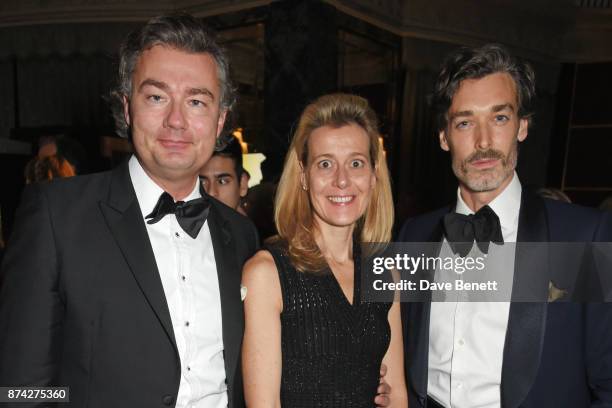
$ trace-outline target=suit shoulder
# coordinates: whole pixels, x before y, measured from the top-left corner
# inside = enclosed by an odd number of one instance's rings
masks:
[[[104,172],[96,173],[65,178],[58,178],[48,182],[39,183],[38,186],[43,192],[50,196],[54,196],[58,195],[64,197],[74,195],[81,197],[88,195],[89,192],[96,192],[96,195],[101,195],[103,190],[102,186],[110,184],[111,175],[111,171],[106,171]]]
[[[222,219],[228,222],[235,234],[237,234],[245,238],[250,237],[253,242],[253,251],[259,247],[259,237],[254,223],[247,217],[239,213],[235,210],[227,206],[215,198],[208,196],[211,201],[211,204]]]
[[[598,209],[586,207],[580,205],[567,203],[544,198],[545,205],[549,214],[549,218],[553,221],[559,220],[569,224],[588,223],[598,223],[606,214]]]
[[[583,220],[587,219],[596,220],[602,216],[602,211],[597,209],[583,206],[571,203],[567,203],[551,199],[543,198],[546,207],[549,213],[554,216],[567,217],[577,217]]]
[[[450,207],[448,206],[405,220],[398,236],[398,241],[427,241],[431,236],[432,232],[440,222],[444,215],[449,212]]]
[[[59,178],[46,182],[34,183],[26,186],[23,192],[21,204],[26,204],[26,201],[43,197],[50,207],[61,212],[70,212],[75,206],[86,207],[90,204],[97,205],[97,202],[107,196],[111,178],[111,171],[86,175],[82,175],[66,178]]]
[[[221,216],[221,217],[234,225],[242,227],[248,227],[248,225],[252,223],[249,218],[241,214],[235,210],[229,207],[220,201],[212,197],[208,196],[212,204]]]
[[[602,231],[606,237],[612,236],[612,217],[600,210],[579,205],[566,203],[548,199],[543,199],[548,213],[550,227],[554,231],[553,236],[564,236],[566,240],[569,240],[570,236],[574,236],[578,239],[585,240],[595,237],[600,229],[604,229],[609,232]]]

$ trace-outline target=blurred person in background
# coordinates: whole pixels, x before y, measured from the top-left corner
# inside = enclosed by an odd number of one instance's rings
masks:
[[[71,177],[76,175],[75,169],[69,161],[61,156],[55,154],[42,157],[39,156],[35,157],[27,163],[25,171],[25,180],[27,184],[44,181],[49,181],[58,178]]]
[[[243,199],[247,194],[249,177],[247,172],[243,168],[243,161],[242,150],[238,139],[231,135],[226,145],[222,150],[216,150],[213,155],[206,163],[199,173],[201,182],[207,194],[215,198],[243,215],[247,215],[242,206]]]
[[[76,174],[85,174],[90,170],[86,151],[79,141],[72,137],[61,134],[59,135],[43,136],[39,139],[37,157],[41,159],[50,156],[56,156],[69,162]]]
[[[72,139],[59,134],[58,136],[41,136],[38,142],[38,149],[35,156],[27,163],[24,171],[25,183],[29,184],[42,181],[48,181],[57,178],[71,177],[77,175],[77,167],[75,163],[80,162],[84,156],[84,152],[79,143]]]

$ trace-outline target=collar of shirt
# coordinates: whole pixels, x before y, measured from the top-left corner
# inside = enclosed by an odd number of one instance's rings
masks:
[[[506,236],[506,230],[515,229],[518,222],[522,191],[522,187],[517,174],[514,172],[512,180],[504,190],[492,201],[488,205],[499,217],[503,235]],[[468,215],[474,213],[465,202],[462,198],[458,187],[457,194],[457,203],[455,211],[461,214]]]
[[[145,171],[134,154],[130,159],[128,164],[130,177],[132,182],[143,217],[144,218],[152,212],[159,199],[159,198],[164,191],[158,184],[153,181]],[[201,197],[199,186],[199,178],[196,177],[194,187],[191,192],[183,201],[187,201]]]

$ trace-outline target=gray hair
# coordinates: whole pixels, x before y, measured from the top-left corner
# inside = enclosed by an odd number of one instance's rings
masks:
[[[122,137],[128,137],[129,127],[124,117],[123,104],[123,97],[130,97],[132,90],[132,79],[134,68],[140,55],[145,51],[157,45],[169,46],[178,50],[194,53],[207,53],[216,61],[218,79],[220,84],[220,109],[229,112],[235,103],[235,92],[229,74],[229,62],[224,50],[218,44],[214,34],[203,22],[188,14],[173,14],[155,17],[147,22],[144,26],[130,33],[120,47],[119,52],[119,68],[117,84],[110,94],[110,102],[117,133]]]
[[[463,47],[450,54],[443,63],[434,87],[434,91],[430,97],[430,102],[435,114],[437,130],[441,131],[447,128],[447,115],[454,96],[462,81],[468,79],[479,79],[494,73],[508,73],[513,79],[516,86],[518,105],[518,116],[523,119],[529,119],[533,116],[532,105],[535,95],[535,75],[531,66],[526,62],[512,56],[503,46],[496,44],[488,44],[478,48]]]

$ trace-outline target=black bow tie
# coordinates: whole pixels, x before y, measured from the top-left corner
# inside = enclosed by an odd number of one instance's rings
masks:
[[[446,237],[454,253],[459,254],[464,257],[469,253],[475,240],[480,250],[484,253],[488,253],[489,242],[493,242],[499,244],[504,244],[499,218],[495,212],[488,206],[484,206],[474,214],[466,215],[455,213],[449,213],[444,216],[443,223]]]
[[[178,222],[182,229],[194,239],[195,239],[205,222],[209,212],[210,202],[204,195],[199,198],[185,202],[181,201],[175,202],[169,193],[164,192],[160,197],[152,212],[144,218],[149,219],[146,223],[153,224],[158,222],[166,215],[171,214],[175,214]]]

